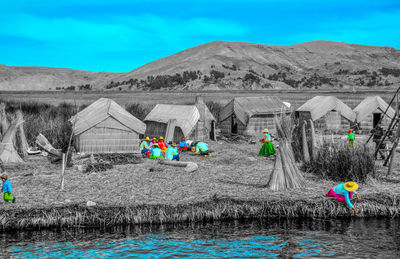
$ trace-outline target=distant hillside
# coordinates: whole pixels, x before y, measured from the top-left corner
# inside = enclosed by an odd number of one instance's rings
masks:
[[[400,50],[389,47],[377,47],[327,41],[316,41],[293,45],[264,45],[249,43],[216,41],[185,50],[173,55],[151,62],[128,73],[99,73],[66,69],[61,69],[26,67],[12,67],[0,66],[0,90],[45,90],[49,89],[53,90],[72,85],[76,86],[89,84],[92,89],[119,90],[154,90],[158,89],[203,90],[289,88],[314,88],[391,87],[400,83]]]
[[[252,89],[275,88],[336,88],[389,86],[400,82],[400,50],[389,47],[376,47],[326,41],[317,41],[288,46],[264,45],[249,43],[216,41],[185,50],[176,54],[155,61],[115,78],[104,87],[109,88],[119,87],[133,89],[158,89],[162,88],[195,90],[200,89]]]
[[[94,72],[59,68],[35,67],[19,67],[0,65],[0,90],[12,91],[33,90],[54,90],[71,89],[69,90],[77,89],[88,90],[93,89],[99,86],[101,82],[109,81],[112,78],[121,74],[116,73]]]

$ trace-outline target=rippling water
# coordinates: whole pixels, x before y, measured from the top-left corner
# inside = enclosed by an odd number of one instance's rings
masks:
[[[60,231],[24,232],[2,235],[0,252],[3,256],[15,258],[122,258],[316,258],[400,258],[400,220],[368,220],[358,219],[356,220],[296,220],[236,222],[206,224],[133,227],[68,231]]]

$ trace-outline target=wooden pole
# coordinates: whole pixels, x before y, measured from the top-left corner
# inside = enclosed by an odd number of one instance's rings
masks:
[[[303,154],[303,158],[304,162],[308,162],[310,161],[310,157],[309,152],[307,139],[306,134],[305,123],[303,123],[302,128],[302,142]]]
[[[62,191],[64,188],[64,179],[65,171],[66,155],[64,152],[62,155],[62,165],[61,178],[61,182],[60,187]]]
[[[391,152],[390,162],[389,164],[388,171],[387,175],[389,176],[391,174],[393,162],[395,160],[396,150],[399,143],[400,133],[400,126],[399,119],[400,121],[399,106],[399,100],[398,95],[397,93],[396,102],[396,120],[398,121],[397,126],[396,134],[396,138],[393,144],[393,146]]]

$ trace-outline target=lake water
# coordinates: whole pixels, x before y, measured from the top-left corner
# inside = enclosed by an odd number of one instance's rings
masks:
[[[106,229],[99,229],[52,231],[28,231],[1,235],[0,254],[6,258],[319,258],[400,258],[400,220],[366,219],[354,219],[350,220],[297,220],[263,221],[238,221],[201,224],[134,227],[121,227]]]

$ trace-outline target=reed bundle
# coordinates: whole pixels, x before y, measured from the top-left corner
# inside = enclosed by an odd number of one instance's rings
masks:
[[[29,145],[27,141],[23,125],[23,123],[21,123],[18,127],[18,132],[17,130],[18,136],[17,140],[18,138],[17,144],[18,152],[24,159],[28,154],[28,152],[26,151],[30,150]],[[21,110],[18,110],[16,114],[17,118],[20,120],[24,122],[23,115]]]
[[[6,106],[4,103],[0,103],[0,136],[0,141],[2,138],[2,136],[4,136],[9,126],[9,125],[6,114],[5,110]]]
[[[279,146],[273,172],[271,174],[267,186],[272,190],[277,191],[281,191],[289,189],[298,188],[305,186],[305,181],[303,176],[295,163],[294,155],[291,144],[291,127],[288,123],[285,118],[281,118],[280,120],[276,119],[275,123],[280,140],[279,142]]]
[[[23,122],[20,117],[16,117],[12,122],[5,133],[2,140],[0,144],[0,160],[4,163],[20,163],[24,162],[17,152],[14,147],[14,141],[16,134],[17,129]]]
[[[49,153],[57,157],[61,157],[62,156],[62,152],[61,151],[54,148],[47,139],[47,138],[40,133],[36,138],[36,142],[41,148],[45,150]]]

